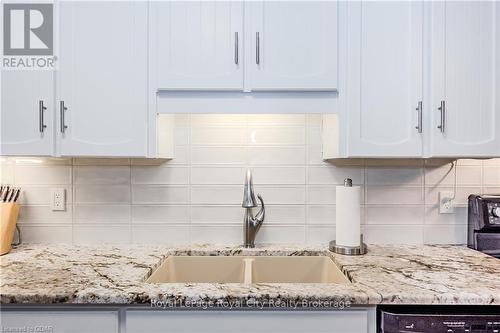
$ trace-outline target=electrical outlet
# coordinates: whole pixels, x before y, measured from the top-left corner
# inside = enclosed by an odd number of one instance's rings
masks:
[[[55,188],[51,190],[52,194],[51,199],[52,197],[51,203],[51,207],[52,211],[64,211],[66,210],[65,189],[63,188]]]
[[[443,192],[439,192],[439,213],[442,214],[450,214],[454,213],[454,198],[453,200],[454,193],[451,191],[441,191]]]

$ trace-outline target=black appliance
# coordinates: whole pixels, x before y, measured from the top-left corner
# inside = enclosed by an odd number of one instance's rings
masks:
[[[434,306],[392,306],[380,307],[378,311],[378,328],[377,332],[382,333],[470,333],[500,333],[500,307],[496,306]]]
[[[500,259],[500,195],[470,195],[468,199],[468,247],[493,256]]]

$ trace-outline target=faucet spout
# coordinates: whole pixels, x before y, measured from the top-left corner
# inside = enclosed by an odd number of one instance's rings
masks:
[[[254,194],[253,184],[252,173],[250,169],[248,169],[246,173],[244,188],[244,194],[242,206],[244,208],[252,208],[257,207],[257,205]]]
[[[258,213],[254,217],[252,209],[258,206],[255,199],[253,187],[252,174],[249,169],[246,174],[244,190],[244,196],[242,206],[245,210],[244,221],[244,246],[251,248],[255,247],[255,239],[256,235],[264,221],[265,217],[265,207],[264,202],[262,198],[259,194],[257,196],[260,202],[261,208]]]

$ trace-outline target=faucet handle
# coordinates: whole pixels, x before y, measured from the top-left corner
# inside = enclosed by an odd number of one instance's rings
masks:
[[[265,217],[265,205],[263,200],[260,194],[257,194],[257,196],[259,200],[261,205],[261,209],[259,211],[255,216],[255,220],[256,220],[259,222],[263,222]]]

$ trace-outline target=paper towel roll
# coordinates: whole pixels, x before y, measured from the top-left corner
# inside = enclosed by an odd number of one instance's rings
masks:
[[[351,187],[347,186],[336,186],[336,244],[339,246],[349,246],[351,247],[360,246],[360,186],[355,186]]]

